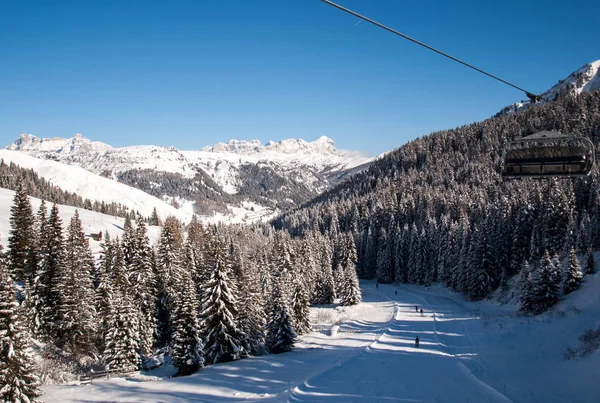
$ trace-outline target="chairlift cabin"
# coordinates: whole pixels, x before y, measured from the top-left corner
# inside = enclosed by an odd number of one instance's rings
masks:
[[[508,178],[576,177],[589,175],[595,163],[595,152],[593,144],[589,139],[581,136],[568,135],[555,131],[542,131],[531,135],[515,139],[508,144],[505,152],[502,176]]]

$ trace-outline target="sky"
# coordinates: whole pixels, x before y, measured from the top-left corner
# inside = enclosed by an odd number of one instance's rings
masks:
[[[193,150],[231,139],[268,141],[299,137],[311,142],[324,135],[334,139],[337,148],[377,154],[397,148],[408,141],[438,130],[449,129],[489,117],[507,105],[526,98],[523,93],[340,11],[318,0],[66,0],[18,1],[0,0],[0,147],[11,143],[23,132],[42,137],[72,137],[75,133],[116,146],[151,144]],[[343,5],[537,94],[546,90],[578,68],[600,58],[600,30],[597,21],[600,3],[576,0],[433,1],[373,0],[336,0]]]

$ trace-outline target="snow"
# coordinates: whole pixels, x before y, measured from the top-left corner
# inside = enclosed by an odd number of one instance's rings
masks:
[[[10,150],[19,150],[34,156],[57,159],[68,164],[83,167],[97,174],[108,172],[118,173],[134,169],[149,169],[179,174],[189,178],[195,177],[199,167],[210,175],[227,193],[237,194],[239,183],[238,171],[243,164],[265,164],[279,171],[296,170],[306,184],[316,181],[312,170],[341,170],[353,168],[373,160],[359,153],[336,150],[332,139],[323,136],[312,142],[307,142],[301,139],[288,139],[263,145],[257,140],[248,141],[232,140],[196,151],[181,151],[173,147],[162,147],[149,145],[114,148],[101,142],[93,142],[79,134],[69,139],[60,138],[41,139],[29,134],[22,136],[6,148]]]
[[[58,204],[59,214],[63,223],[63,230],[66,230],[67,226],[77,210],[80,216],[84,233],[88,236],[89,243],[93,253],[98,254],[101,249],[100,242],[96,241],[89,237],[91,233],[98,233],[102,231],[104,237],[108,232],[113,240],[117,236],[122,237],[125,219],[92,211]],[[0,242],[6,249],[10,228],[10,211],[13,201],[15,192],[11,190],[0,188]],[[160,237],[161,227],[155,226],[148,226],[148,233],[151,243],[156,243]],[[37,214],[41,201],[40,199],[30,197],[31,202],[34,214]],[[52,203],[47,202],[47,211],[50,212]]]
[[[572,73],[566,78],[560,81],[548,90],[541,94],[543,100],[550,100],[554,100],[558,94],[564,91],[568,88],[570,93],[574,95],[578,95],[585,92],[591,92],[600,88],[600,59],[591,63],[585,65],[576,71]],[[531,105],[531,101],[521,101],[508,106],[502,109],[499,113],[501,115],[513,113],[525,109]]]
[[[32,169],[39,175],[63,190],[75,193],[83,198],[87,198],[93,201],[103,201],[107,203],[116,202],[140,212],[144,216],[149,217],[155,207],[160,217],[164,219],[168,216],[174,216],[186,222],[191,220],[192,214],[189,208],[179,210],[163,201],[140,190],[98,175],[79,167],[64,164],[56,161],[39,159],[20,152],[0,149],[0,159],[8,164],[12,162],[23,168]]]
[[[279,210],[274,209],[249,201],[243,201],[240,206],[227,205],[228,214],[216,213],[212,215],[198,215],[201,222],[209,224],[235,224],[259,222],[265,222],[275,217],[279,214]]]
[[[578,360],[565,361],[562,357],[565,347],[574,345],[582,331],[600,324],[599,302],[600,274],[588,276],[582,289],[569,295],[565,301],[547,313],[534,318],[516,315],[516,307],[487,301],[475,303],[465,301],[461,296],[440,287],[381,285],[377,288],[373,282],[362,282],[363,303],[353,307],[325,306],[312,308],[311,315],[316,331],[301,337],[294,352],[253,358],[225,364],[212,365],[189,377],[168,378],[174,371],[168,369],[98,382],[87,386],[45,386],[46,402],[197,402],[256,401],[331,402],[397,401],[408,402],[502,402],[586,403],[597,402],[597,380],[600,376],[600,351]],[[414,339],[418,335],[421,341],[419,348],[414,347]],[[415,304],[424,309],[424,315],[415,312]]]

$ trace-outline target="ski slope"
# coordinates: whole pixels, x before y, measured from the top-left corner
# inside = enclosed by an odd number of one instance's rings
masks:
[[[71,219],[77,210],[79,214],[84,232],[88,238],[91,250],[97,256],[101,250],[101,242],[93,240],[90,236],[91,233],[98,233],[102,231],[103,235],[110,234],[111,238],[122,237],[124,224],[124,219],[92,211],[65,205],[58,205],[59,213],[63,226],[63,233],[65,233]],[[0,243],[6,248],[8,244],[10,225],[11,208],[13,203],[15,192],[11,190],[0,188]],[[156,243],[160,237],[161,227],[157,226],[148,226],[148,235],[152,244]],[[32,205],[33,213],[37,215],[41,200],[33,197],[29,197]],[[48,215],[52,207],[52,203],[46,202]]]
[[[283,402],[490,402],[597,403],[600,369],[600,351],[580,360],[564,361],[561,357],[565,347],[573,344],[580,330],[599,325],[600,274],[588,277],[582,290],[569,296],[563,304],[552,312],[529,319],[514,315],[514,307],[497,305],[491,302],[471,303],[440,287],[381,285],[377,288],[373,282],[361,282],[364,300],[359,306],[311,308],[316,331],[303,337],[293,353],[252,358],[236,362],[210,366],[189,377],[168,379],[175,371],[168,367],[152,372],[96,382],[86,386],[46,386],[44,399],[48,402]],[[424,315],[415,312],[415,304],[424,309]],[[414,339],[418,334],[421,347],[415,348]]]

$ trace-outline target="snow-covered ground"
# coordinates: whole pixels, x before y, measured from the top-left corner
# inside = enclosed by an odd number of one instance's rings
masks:
[[[312,313],[316,331],[301,338],[294,352],[253,358],[231,363],[210,366],[190,377],[168,378],[174,371],[164,367],[158,371],[101,381],[85,386],[46,386],[44,399],[48,402],[217,402],[240,401],[343,402],[552,402],[587,403],[598,402],[599,393],[597,382],[600,377],[600,351],[578,360],[563,361],[563,352],[568,346],[575,347],[577,338],[585,329],[597,327],[600,322],[600,274],[587,277],[585,286],[552,311],[534,318],[525,318],[514,313],[514,307],[497,305],[491,302],[471,303],[441,287],[381,285],[377,289],[373,282],[362,282],[364,302],[358,306],[313,308]],[[419,349],[413,344],[416,335],[421,339]],[[415,312],[415,304],[424,309],[424,315]]]
[[[179,210],[163,201],[140,190],[101,176],[79,167],[69,165],[56,161],[36,158],[20,152],[0,149],[0,157],[6,164],[13,163],[25,169],[33,169],[38,175],[54,185],[65,191],[75,193],[83,198],[87,198],[93,201],[103,201],[107,203],[116,202],[140,212],[143,216],[150,217],[155,207],[160,217],[164,219],[169,216],[174,216],[186,222],[190,221],[193,213],[187,209]]]
[[[90,236],[91,233],[99,233],[101,230],[104,236],[108,232],[113,239],[117,236],[121,237],[123,232],[124,219],[87,210],[70,206],[58,205],[59,213],[63,223],[63,229],[65,231],[71,219],[77,210],[81,218],[84,233],[88,236],[90,246],[93,252],[97,254],[101,250],[100,241],[95,241]],[[0,242],[6,249],[10,228],[10,211],[13,201],[15,192],[11,190],[0,188]],[[148,226],[148,234],[152,244],[156,243],[160,236],[161,227],[155,226]],[[42,200],[30,197],[31,202],[34,214],[36,214]],[[53,204],[46,202],[48,214]]]

